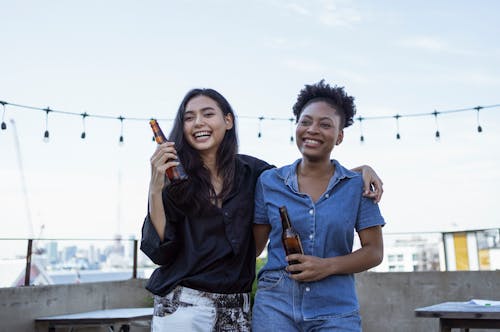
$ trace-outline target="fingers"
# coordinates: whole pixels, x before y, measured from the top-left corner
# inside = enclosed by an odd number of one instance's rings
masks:
[[[371,182],[365,182],[363,188],[363,196],[369,198],[373,199],[374,203],[379,203],[381,199],[383,192],[383,184],[380,178],[376,177],[371,179]]]
[[[165,183],[165,173],[167,169],[178,165],[180,163],[176,160],[177,158],[177,153],[174,147],[174,142],[167,142],[165,143],[159,144],[150,159],[151,167],[151,177],[150,190],[161,191]]]

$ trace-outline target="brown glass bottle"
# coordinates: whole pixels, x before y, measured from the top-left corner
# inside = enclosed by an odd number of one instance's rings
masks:
[[[279,207],[282,225],[282,242],[287,256],[293,254],[304,254],[304,253],[299,235],[293,228],[290,221],[286,206]],[[289,265],[300,263],[296,260],[288,261]],[[292,272],[293,274],[301,273],[298,271]]]
[[[166,174],[170,181],[174,182],[175,181],[179,181],[187,179],[187,176],[181,163],[179,163],[177,166],[171,167],[166,170]],[[159,144],[163,143],[168,141],[167,140],[160,127],[158,123],[155,119],[151,119],[149,123],[150,123],[154,135],[155,141]],[[180,162],[177,158],[176,161]]]

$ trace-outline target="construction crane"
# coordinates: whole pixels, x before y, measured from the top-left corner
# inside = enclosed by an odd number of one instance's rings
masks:
[[[31,212],[31,207],[27,188],[27,184],[24,172],[23,162],[20,145],[19,137],[17,131],[16,125],[14,119],[10,119],[10,122],[12,125],[14,140],[17,157],[18,167],[21,180],[22,191],[24,199],[25,207],[26,218],[28,225],[28,237],[33,239],[34,235],[34,230]],[[42,254],[46,251],[38,246],[38,241],[34,239],[33,244],[33,252],[36,254]],[[41,238],[45,228],[45,225],[41,224],[37,239]]]
[[[26,180],[25,176],[21,151],[19,139],[16,126],[14,119],[10,119],[10,123],[12,124],[12,129],[17,157],[18,166],[21,183],[22,191],[24,199],[26,219],[28,224],[28,237],[32,238],[34,235],[33,225],[31,211],[30,203],[28,194]]]

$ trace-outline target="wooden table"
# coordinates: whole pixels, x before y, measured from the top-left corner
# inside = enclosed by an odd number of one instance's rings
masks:
[[[44,323],[48,325],[48,332],[54,332],[57,327],[70,327],[70,332],[74,327],[81,326],[107,326],[110,331],[114,331],[114,325],[120,325],[119,331],[129,332],[130,328],[130,323],[134,321],[151,320],[153,313],[153,308],[121,308],[117,309],[111,309],[86,312],[53,316],[41,317],[35,319],[35,323],[36,325]]]
[[[465,331],[469,331],[470,328],[493,329],[500,329],[500,306],[494,306],[480,305],[467,302],[445,302],[439,304],[415,309],[415,313],[416,317],[428,317],[439,318],[440,326],[440,331],[445,332],[451,332],[451,328],[461,328]]]

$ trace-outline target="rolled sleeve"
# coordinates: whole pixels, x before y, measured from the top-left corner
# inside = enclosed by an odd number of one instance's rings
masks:
[[[371,198],[362,197],[361,200],[360,207],[358,212],[358,216],[356,224],[356,231],[358,232],[364,229],[375,226],[384,226],[385,224],[384,218],[382,216],[378,204],[373,202]]]
[[[140,249],[157,265],[167,265],[173,262],[179,248],[179,244],[176,238],[175,232],[175,228],[167,223],[167,226],[165,230],[165,236],[164,241],[162,241],[153,225],[149,213],[145,218],[142,230],[142,236]]]

